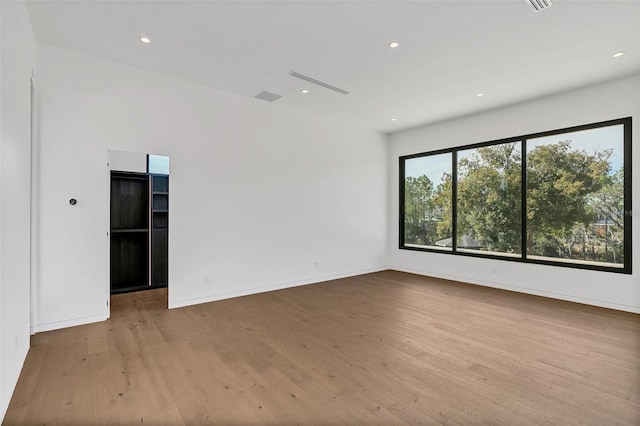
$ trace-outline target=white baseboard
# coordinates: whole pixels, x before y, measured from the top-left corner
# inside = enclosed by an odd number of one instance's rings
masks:
[[[442,274],[409,268],[390,266],[389,269],[397,271],[410,273],[425,276],[450,280],[471,284],[528,294],[573,302],[628,312],[635,313],[640,313],[640,307],[633,306],[614,303],[559,293],[544,291],[522,287],[515,286],[464,277],[448,274]]]
[[[375,268],[348,272],[334,275],[318,277],[303,280],[280,283],[272,285],[256,287],[249,289],[233,292],[220,293],[201,297],[175,301],[170,300],[168,305],[170,309],[211,302],[232,298],[272,291],[312,284],[327,281],[355,276],[370,273],[378,272],[389,269],[387,266]]]
[[[34,325],[32,330],[36,333],[54,330],[97,322],[105,321],[108,317],[104,315],[95,315],[91,316],[66,320]]]

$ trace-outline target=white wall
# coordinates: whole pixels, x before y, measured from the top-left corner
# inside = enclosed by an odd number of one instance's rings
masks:
[[[30,305],[30,152],[30,82],[34,60],[34,42],[28,15],[23,2],[4,2],[0,3],[1,39],[1,103],[0,122],[1,126],[0,161],[0,391],[0,421],[4,416],[29,347]]]
[[[107,234],[109,227],[109,173],[106,164],[108,150],[163,154],[171,156],[170,197],[169,305],[174,307],[378,270],[385,267],[387,208],[387,136],[333,120],[310,117],[260,100],[235,95],[51,46],[37,44],[38,88],[41,113],[40,228],[40,267],[36,306],[36,331],[58,328],[107,318],[108,289]],[[67,202],[72,196],[79,201],[73,208]]]
[[[147,173],[148,166],[147,165],[147,161],[148,153],[139,153],[124,151],[119,151],[109,150],[107,155],[110,171],[120,171],[140,173]]]
[[[629,116],[633,116],[633,145],[638,145],[640,130],[640,76],[604,84],[450,121],[431,125],[392,135],[390,146],[390,202],[393,206],[389,215],[389,262],[393,269],[545,296],[635,312],[640,312],[640,283],[638,279],[640,264],[640,233],[637,207],[633,217],[633,275],[627,275],[549,266],[403,250],[398,249],[398,228],[399,156],[550,130]],[[633,200],[640,200],[640,171],[637,166],[640,150],[633,148]],[[495,266],[498,272],[492,272]]]

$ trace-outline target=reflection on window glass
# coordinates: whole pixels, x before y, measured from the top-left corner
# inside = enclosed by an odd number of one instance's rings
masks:
[[[624,267],[624,128],[622,124],[532,139],[527,142],[527,255],[531,258],[550,258],[576,263],[601,264],[617,267]]]
[[[521,141],[503,144],[487,146],[458,152],[457,217],[458,250],[463,251],[477,250],[502,254],[521,254]]]
[[[169,163],[170,161],[168,156],[149,154],[148,157],[148,173],[154,174],[158,174],[169,175]]]
[[[445,250],[451,247],[452,219],[451,203],[452,193],[451,179],[452,169],[452,153],[447,153],[407,159],[405,163],[404,198],[405,202],[404,211],[404,246],[428,246],[441,248]],[[449,239],[448,245],[446,240]]]

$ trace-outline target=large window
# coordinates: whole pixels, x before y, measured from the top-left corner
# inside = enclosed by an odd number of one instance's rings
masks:
[[[404,210],[405,214],[404,241],[405,245],[415,247],[430,247],[436,249],[451,250],[452,223],[451,200],[452,153],[444,153],[405,159],[405,197]]]
[[[631,272],[631,118],[611,121],[427,153],[400,157],[400,248],[506,259],[627,273]]]
[[[456,196],[457,214],[456,218],[458,239],[457,250],[462,251],[473,252],[477,251],[507,255],[521,253],[521,178],[522,174],[521,151],[521,142],[518,141],[458,151],[457,174],[457,192]]]

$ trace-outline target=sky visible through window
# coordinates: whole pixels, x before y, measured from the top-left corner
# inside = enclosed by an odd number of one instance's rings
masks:
[[[623,167],[623,161],[624,125],[616,125],[579,131],[532,139],[527,140],[527,149],[529,153],[538,146],[556,143],[562,141],[571,141],[570,147],[574,150],[584,151],[589,155],[611,149],[613,153],[609,159],[611,166],[610,175]]]
[[[449,153],[446,153],[408,159],[405,163],[405,177],[412,177],[417,178],[421,176],[426,175],[435,186],[442,182],[443,174],[451,174],[452,166],[452,155]]]

